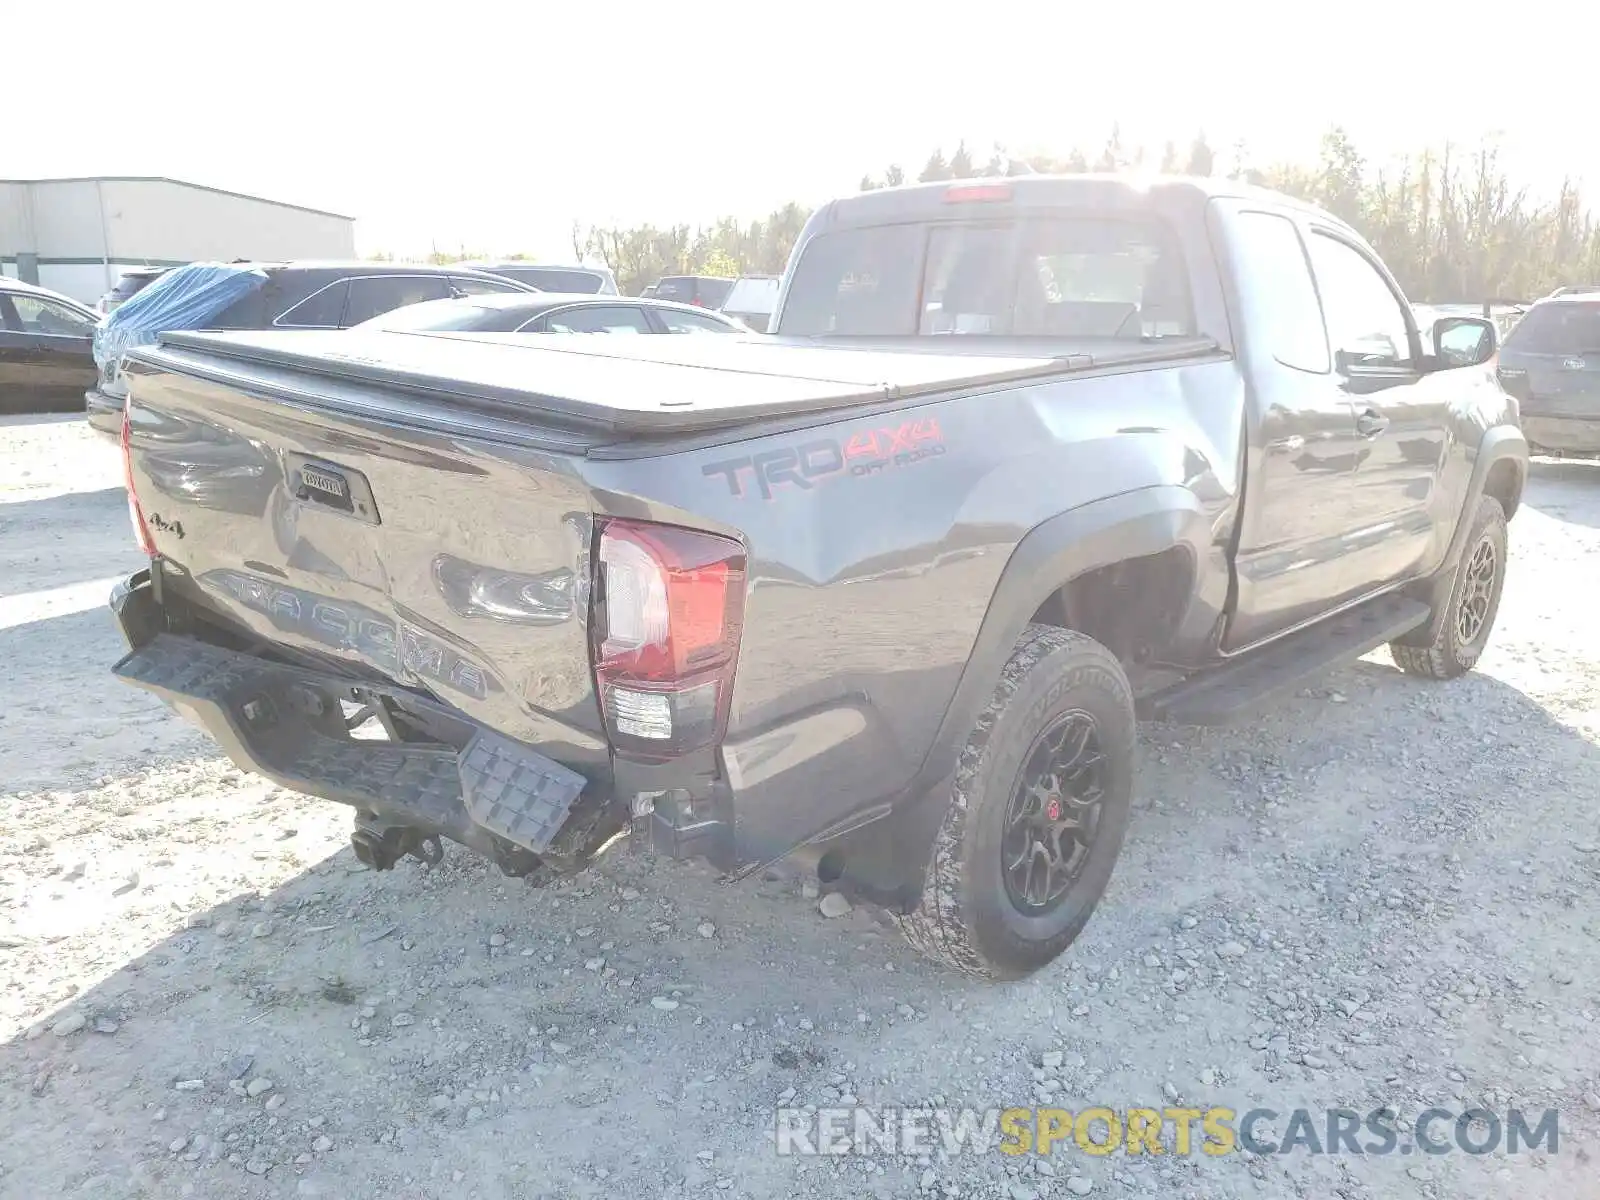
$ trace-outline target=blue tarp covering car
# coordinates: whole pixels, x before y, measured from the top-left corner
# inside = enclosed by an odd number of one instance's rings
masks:
[[[234,302],[265,285],[269,274],[260,267],[245,264],[197,263],[174,269],[118,307],[97,327],[93,342],[94,357],[104,379],[114,374],[114,366],[129,349],[155,342],[164,331],[203,329]]]

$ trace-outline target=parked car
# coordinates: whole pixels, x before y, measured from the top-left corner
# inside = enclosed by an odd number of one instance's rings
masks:
[[[185,334],[136,350],[124,442],[134,531],[150,561],[112,599],[131,649],[114,670],[206,728],[240,767],[356,809],[355,852],[379,869],[409,854],[435,861],[449,837],[534,880],[581,868],[625,834],[749,879],[786,855],[890,908],[917,947],[980,977],[1018,976],[1052,960],[1081,932],[1107,884],[1129,823],[1138,712],[1179,722],[1222,723],[1383,644],[1407,674],[1444,681],[1472,669],[1491,635],[1528,462],[1515,404],[1495,380],[1490,323],[1467,316],[1439,321],[1427,356],[1410,305],[1368,243],[1329,212],[1227,179],[1156,181],[1039,176],[872,191],[825,205],[805,226],[773,320],[779,338],[628,338],[597,354],[586,339],[434,338],[388,332]]]
[[[100,316],[93,309],[56,292],[10,278],[0,277],[0,411],[19,410],[37,405],[56,407],[65,402],[77,406],[86,387],[94,383],[96,372],[91,349],[93,333]]]
[[[127,268],[112,288],[101,297],[97,304],[99,311],[104,314],[108,314],[173,268],[167,267]]]
[[[685,303],[704,308],[719,309],[727,298],[734,283],[732,279],[725,278],[681,275],[664,277],[654,285],[653,297]]]
[[[735,318],[757,332],[767,332],[772,315],[775,310],[781,281],[778,276],[757,275],[739,277],[720,306],[720,311]]]
[[[400,308],[374,318],[354,328],[398,331],[643,334],[750,333],[749,329],[726,315],[672,302],[540,292],[534,295],[484,295],[461,299],[436,300]]]
[[[114,435],[120,431],[125,388],[120,377],[120,351],[134,339],[152,340],[158,332],[206,328],[235,330],[275,328],[344,329],[401,306],[442,298],[509,293],[530,294],[535,290],[516,281],[455,266],[442,267],[368,262],[303,262],[194,264],[170,271],[157,287],[148,288],[108,317],[97,341],[98,385],[85,394],[89,421],[97,430]]]
[[[1520,403],[1523,425],[1535,452],[1586,455],[1600,454],[1600,288],[1573,287],[1534,302],[1506,336],[1499,352],[1499,378]]]
[[[609,268],[602,267],[541,265],[518,261],[463,264],[477,270],[517,281],[537,290],[573,294],[619,294],[613,273]]]

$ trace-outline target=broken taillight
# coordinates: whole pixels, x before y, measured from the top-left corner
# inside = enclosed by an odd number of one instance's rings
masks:
[[[135,537],[141,551],[148,556],[154,557],[156,549],[136,493],[132,470],[130,413],[131,397],[124,399],[120,438],[129,515]]]
[[[596,683],[614,747],[646,758],[667,758],[715,744],[725,731],[742,628],[747,562],[743,545],[732,539],[669,525],[614,519],[602,524],[599,541],[593,653]]]

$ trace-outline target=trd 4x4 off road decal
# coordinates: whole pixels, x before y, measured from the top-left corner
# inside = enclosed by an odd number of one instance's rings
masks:
[[[753,478],[762,500],[772,500],[777,487],[788,483],[806,490],[821,482],[846,475],[864,476],[912,464],[945,453],[946,448],[937,420],[931,418],[904,422],[895,427],[880,427],[848,433],[843,439],[824,438],[766,452],[707,464],[703,469],[704,475],[724,477],[732,496],[745,496],[745,473]]]

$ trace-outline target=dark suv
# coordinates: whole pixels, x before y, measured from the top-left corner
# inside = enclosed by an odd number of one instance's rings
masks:
[[[102,313],[108,314],[165,274],[171,267],[143,267],[126,269],[115,284],[98,302],[98,307]]]
[[[1533,452],[1600,454],[1600,287],[1565,288],[1533,304],[1504,340],[1499,356],[1499,376],[1506,390],[1519,399],[1523,429]]]
[[[254,271],[262,282],[246,291],[217,289],[218,307],[208,310],[192,302],[186,303],[184,315],[160,326],[161,330],[304,328],[347,328],[403,306],[433,300],[484,294],[537,291],[523,284],[469,268],[375,263],[294,262],[290,263],[228,264],[242,274]],[[85,394],[89,424],[104,432],[119,435],[125,391],[115,356],[98,356],[99,385]],[[196,264],[174,270],[161,284],[176,294],[184,283],[183,274],[218,270],[214,265]],[[127,318],[132,310],[119,310],[107,320],[108,328]]]
[[[655,298],[689,304],[702,308],[719,309],[727,298],[736,280],[727,278],[695,276],[666,276],[657,282],[651,295]]]

